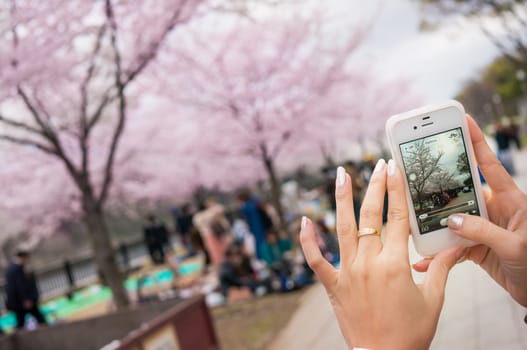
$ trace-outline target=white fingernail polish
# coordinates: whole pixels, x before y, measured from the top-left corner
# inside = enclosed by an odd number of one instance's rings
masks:
[[[301,229],[304,229],[307,225],[307,218],[306,216],[302,216],[301,223]]]
[[[341,166],[340,165],[337,169],[336,182],[337,186],[341,186],[345,184],[346,180],[346,173],[345,169]]]
[[[461,228],[461,227],[463,223],[463,217],[458,215],[452,215],[448,217],[448,223],[451,228],[457,229]]]
[[[386,163],[384,159],[380,158],[382,159],[379,159],[374,169],[374,173],[377,173],[383,171],[385,168]]]
[[[392,159],[391,158],[388,162],[388,174],[389,176],[393,176],[395,173],[396,169],[396,165],[394,160]]]

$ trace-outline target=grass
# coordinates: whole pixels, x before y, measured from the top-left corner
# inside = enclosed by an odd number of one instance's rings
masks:
[[[265,349],[271,342],[287,324],[294,312],[298,307],[300,302],[301,296],[306,290],[292,292],[285,294],[272,294],[264,297],[241,301],[231,304],[213,309],[212,314],[216,326],[216,330],[219,337],[222,348],[232,350],[258,350]]]

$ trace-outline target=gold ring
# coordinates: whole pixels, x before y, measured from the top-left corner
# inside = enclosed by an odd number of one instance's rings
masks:
[[[358,238],[369,235],[379,235],[380,237],[380,232],[373,228],[366,227],[358,230]]]

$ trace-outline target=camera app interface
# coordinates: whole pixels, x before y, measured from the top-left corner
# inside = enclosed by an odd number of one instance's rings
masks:
[[[470,171],[466,149],[460,127],[423,138],[400,144],[404,165],[419,229],[421,234],[428,233],[446,227],[448,216],[455,213],[464,213],[474,215],[479,215],[479,210],[474,188],[473,180]]]

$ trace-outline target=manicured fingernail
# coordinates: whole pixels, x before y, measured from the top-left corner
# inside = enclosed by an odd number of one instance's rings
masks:
[[[374,173],[380,172],[384,170],[386,164],[385,160],[381,158],[382,159],[379,159],[374,169]]]
[[[459,249],[457,253],[456,254],[456,263],[458,263],[462,262],[465,258],[466,252],[467,254],[468,249],[465,247],[466,248]]]
[[[460,229],[463,223],[463,217],[458,215],[451,215],[450,217],[449,215],[447,222],[449,227],[455,229]]]
[[[337,169],[336,182],[337,186],[341,186],[345,184],[346,180],[346,172],[344,168],[340,166]]]
[[[307,225],[307,218],[306,216],[302,216],[301,223],[301,229],[304,229]]]
[[[395,173],[396,168],[395,161],[392,159],[391,158],[388,162],[388,174],[389,176],[393,176]]]

